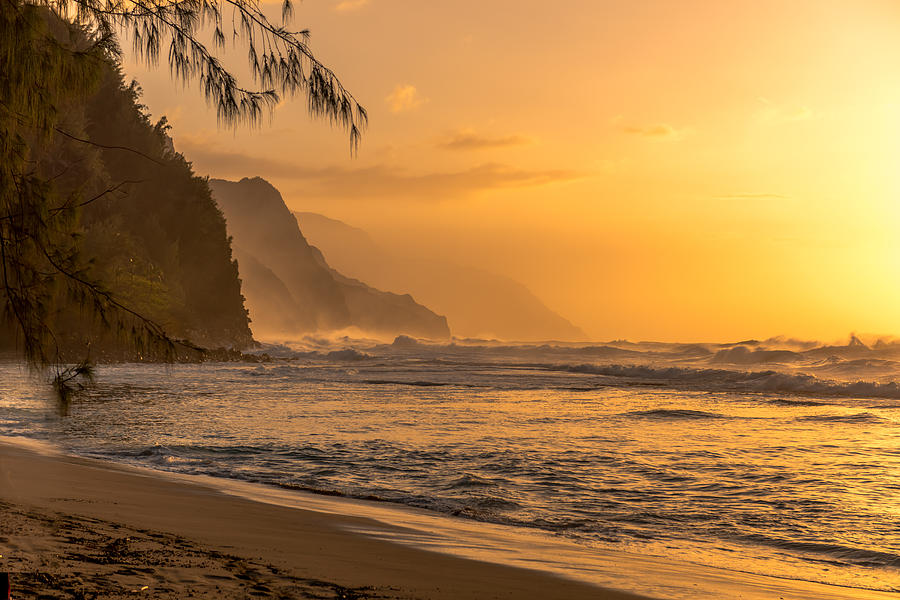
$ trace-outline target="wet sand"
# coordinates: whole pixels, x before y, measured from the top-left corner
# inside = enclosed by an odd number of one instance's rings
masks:
[[[780,579],[653,557],[601,551],[553,541],[540,542],[511,530],[378,503],[305,495],[269,487],[212,478],[171,474],[60,454],[47,446],[6,438],[0,442],[0,570],[12,573],[14,598],[160,598],[463,599],[572,599],[621,600],[654,597],[678,599],[811,600],[898,600],[900,594]],[[644,596],[610,590],[604,585],[640,591]]]
[[[277,506],[227,495],[206,486],[173,481],[143,471],[82,458],[47,454],[0,442],[0,570],[12,573],[14,598],[252,598],[419,598],[423,599],[522,598],[622,600],[639,597],[539,572],[461,558],[380,540],[350,531],[372,528],[366,519]]]

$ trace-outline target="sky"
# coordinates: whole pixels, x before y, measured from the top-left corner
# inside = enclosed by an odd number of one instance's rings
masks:
[[[201,174],[232,179],[259,175],[274,183],[292,209],[318,212],[368,230],[381,243],[406,253],[438,257],[508,275],[524,283],[549,306],[599,340],[725,341],[781,335],[833,341],[857,333],[900,336],[900,4],[893,0],[605,1],[601,0],[420,2],[411,0],[306,0],[296,5],[295,29],[310,28],[312,48],[369,111],[370,124],[354,157],[345,131],[309,118],[303,98],[285,98],[259,129],[222,129],[195,86],[173,83],[164,64],[156,70],[127,60],[126,73],[141,82],[149,112],[169,119],[176,145]],[[223,59],[241,74],[245,58],[238,47]]]

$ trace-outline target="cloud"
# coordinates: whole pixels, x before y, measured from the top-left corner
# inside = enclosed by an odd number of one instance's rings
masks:
[[[335,7],[335,11],[340,12],[352,12],[360,9],[368,4],[370,0],[341,0]]]
[[[420,96],[415,86],[408,84],[401,84],[396,86],[392,92],[387,96],[385,100],[393,113],[398,113],[410,111],[416,109],[427,101]]]
[[[781,194],[771,193],[737,193],[735,194],[731,194],[716,196],[713,199],[724,200],[785,200],[790,197]]]
[[[457,171],[417,174],[395,167],[381,164],[367,167],[350,168],[342,167],[307,168],[285,161],[235,153],[217,151],[202,143],[198,144],[188,139],[176,140],[177,149],[198,163],[197,171],[209,170],[210,176],[236,178],[259,176],[302,182],[303,193],[310,197],[355,199],[370,198],[402,199],[427,201],[466,197],[478,192],[500,189],[533,187],[567,182],[585,178],[585,173],[563,169],[523,169],[496,163],[488,163]]]
[[[688,130],[684,129],[678,129],[668,124],[662,123],[657,124],[637,125],[626,125],[621,130],[625,133],[655,139],[671,141],[677,141],[682,139]]]
[[[376,197],[433,200],[468,196],[476,192],[508,188],[526,188],[570,181],[581,178],[582,174],[570,170],[558,169],[530,170],[493,163],[487,163],[459,171],[413,174],[398,168],[382,165],[350,170],[330,168],[311,174],[324,189],[337,196],[354,197]]]
[[[471,130],[461,130],[451,135],[436,146],[446,150],[464,151],[526,145],[534,143],[533,138],[519,134],[496,137],[492,137],[481,135]]]
[[[764,122],[794,122],[814,119],[820,116],[808,107],[801,105],[780,105],[762,96],[757,99],[765,106],[757,112],[757,120]]]

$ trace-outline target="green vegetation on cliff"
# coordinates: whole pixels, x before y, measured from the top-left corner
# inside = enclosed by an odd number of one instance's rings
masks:
[[[120,34],[127,31],[136,58],[154,67],[164,55],[175,79],[197,85],[224,125],[255,123],[278,103],[282,94],[305,96],[311,114],[347,129],[354,150],[368,117],[332,71],[317,60],[308,46],[308,31],[287,29],[293,10],[290,0],[283,2],[280,24],[272,22],[254,0],[230,0],[224,3],[193,0],[147,4],[104,0],[7,0],[0,3],[0,350],[13,351],[34,368],[57,366],[57,383],[87,372],[82,366],[68,371],[62,363],[89,358],[172,358],[190,350],[189,343],[177,343],[174,337],[187,337],[202,344],[246,345],[252,340],[222,219],[210,200],[206,183],[194,176],[187,162],[173,151],[164,122],[152,125],[138,103],[138,88],[124,85],[118,67]],[[246,50],[252,82],[242,83],[221,60],[227,39]]]
[[[140,88],[134,83],[126,84],[112,53],[99,53],[86,68],[95,78],[82,90],[53,89],[55,110],[52,135],[27,127],[6,126],[0,139],[18,164],[6,164],[5,176],[11,184],[3,203],[4,299],[4,322],[0,328],[0,349],[21,351],[40,362],[171,357],[170,348],[150,342],[143,330],[209,347],[246,347],[252,340],[224,220],[212,199],[206,179],[197,177],[184,157],[174,152],[164,119],[154,125],[140,102]],[[84,35],[63,20],[43,17],[54,38],[76,48]],[[5,104],[0,120],[16,125],[9,105]],[[39,355],[31,356],[27,347],[39,340]],[[73,59],[62,50],[56,59],[64,65]],[[175,354],[189,352],[189,346],[174,346]]]
[[[131,180],[123,197],[108,194],[84,209],[83,221],[86,254],[92,257],[95,274],[140,313],[163,325],[170,334],[206,346],[246,347],[251,341],[247,313],[243,306],[236,264],[233,259],[223,216],[212,199],[206,179],[197,177],[184,157],[174,151],[164,120],[152,125],[139,103],[139,90],[135,84],[125,85],[118,71],[110,70],[100,89],[84,106],[86,133],[91,140],[105,147],[97,151],[109,185]],[[134,149],[155,160],[142,159],[128,152],[112,149],[117,146]]]

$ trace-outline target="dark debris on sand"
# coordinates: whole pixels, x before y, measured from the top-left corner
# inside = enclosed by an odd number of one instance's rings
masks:
[[[154,598],[158,599],[206,598],[241,599],[264,598],[326,600],[372,600],[399,598],[396,594],[370,588],[349,588],[328,582],[299,577],[271,565],[227,554],[174,535],[138,529],[90,518],[39,511],[0,502],[0,571],[10,572],[14,599],[73,600]]]

